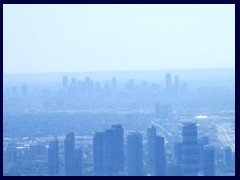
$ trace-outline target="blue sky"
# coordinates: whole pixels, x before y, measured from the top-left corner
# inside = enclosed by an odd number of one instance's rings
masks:
[[[69,72],[78,71],[131,70],[151,70],[174,69],[203,68],[235,68],[235,6],[230,4],[224,5],[17,5],[3,4],[3,29],[4,35],[3,46],[3,73],[10,73]]]

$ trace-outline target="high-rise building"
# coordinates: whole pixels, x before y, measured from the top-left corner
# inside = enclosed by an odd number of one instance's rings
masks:
[[[75,149],[75,135],[73,131],[68,132],[65,138],[64,144],[65,148],[65,175],[68,176],[74,176],[75,174],[75,155],[74,157]]]
[[[174,78],[174,84],[175,88],[178,88],[179,84],[179,76],[175,75]]]
[[[103,151],[104,155],[104,174],[107,175],[115,175],[123,172],[124,170],[124,130],[121,125],[112,125],[111,129],[109,129],[105,130],[104,137],[104,147]]]
[[[111,81],[111,86],[113,90],[116,90],[117,86],[117,84],[116,77],[113,77]]]
[[[215,174],[215,151],[214,147],[210,146],[205,146],[204,149],[203,162],[204,160],[204,176],[214,176]]]
[[[62,81],[62,86],[63,88],[67,88],[68,86],[68,80],[67,76],[63,76]]]
[[[231,147],[225,147],[223,150],[223,159],[224,165],[229,167],[230,166],[232,165],[232,151]]]
[[[114,130],[112,129],[107,129],[106,131],[105,129],[104,136],[104,157],[103,155],[104,161],[104,175],[110,176],[114,174],[114,165],[113,161],[114,157],[114,147],[113,149],[114,143]]]
[[[173,91],[174,89],[174,94],[178,96],[179,94],[179,89],[180,91],[179,86],[179,76],[176,76],[175,74],[174,79],[174,87]]]
[[[156,136],[156,128],[152,125],[151,127],[147,129],[147,146],[148,150],[147,148],[148,158],[148,165],[150,173],[152,173],[153,169],[154,157],[154,151],[153,153],[154,147],[154,140]]]
[[[157,136],[154,138],[154,142],[153,155],[154,153],[153,160],[153,175],[156,176],[165,176],[166,174],[166,163],[165,148],[164,137]]]
[[[171,92],[171,74],[169,73],[168,72],[165,76],[166,92],[169,93]]]
[[[198,174],[200,164],[199,159],[200,159],[199,150],[200,149],[198,144],[197,137],[197,125],[196,123],[188,122],[183,124],[182,133],[183,142],[182,143],[182,157],[183,171],[184,175],[194,176]]]
[[[143,159],[142,138],[142,134],[138,132],[131,132],[127,137],[127,171],[129,176],[142,176],[143,174]]]
[[[104,156],[104,132],[96,132],[93,139],[93,161],[94,167],[93,166],[94,171],[94,174],[97,175],[104,175],[104,158],[103,160]]]
[[[113,159],[113,168],[114,172],[123,172],[124,170],[124,130],[121,125],[112,125],[112,129],[114,130],[114,141],[113,150],[114,154]]]
[[[59,167],[58,169],[59,163],[59,156],[58,143],[58,139],[53,139],[55,140],[50,141],[48,151],[48,174],[51,176],[57,176],[59,172]]]

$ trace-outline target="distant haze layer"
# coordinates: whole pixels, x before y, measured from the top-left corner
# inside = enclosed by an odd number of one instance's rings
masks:
[[[179,69],[206,68],[235,68],[235,4],[169,5],[170,4],[149,5],[56,5],[21,5],[3,4],[3,73],[30,73],[53,72],[65,72],[123,70],[127,71],[146,70]]]

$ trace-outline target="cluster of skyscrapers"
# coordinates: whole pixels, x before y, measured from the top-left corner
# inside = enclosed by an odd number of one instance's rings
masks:
[[[207,143],[203,144],[198,142],[197,123],[187,122],[182,124],[182,142],[175,144],[175,151],[174,155],[176,159],[174,166],[168,166],[166,158],[165,142],[165,138],[157,135],[157,130],[153,125],[147,129],[147,157],[146,168],[148,173],[144,172],[143,149],[143,134],[139,132],[129,132],[126,136],[126,141],[124,141],[124,128],[120,125],[112,125],[110,129],[107,129],[103,132],[95,132],[93,139],[93,175],[98,176],[112,176],[123,175],[136,176],[151,175],[155,176],[180,175],[197,176],[200,170],[203,169],[203,175],[212,176],[215,174],[215,149]],[[75,147],[75,135],[73,130],[66,135],[64,142],[65,168],[65,175],[70,176],[82,176],[82,150]],[[54,139],[49,143],[48,154],[48,165],[49,175],[58,175],[58,139]]]

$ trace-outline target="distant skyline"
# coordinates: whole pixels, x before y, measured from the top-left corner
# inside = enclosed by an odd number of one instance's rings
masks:
[[[183,5],[113,5],[21,5],[3,4],[3,73],[30,73],[53,72],[109,71],[163,70],[168,69],[225,68],[235,68],[235,5],[231,4]]]

